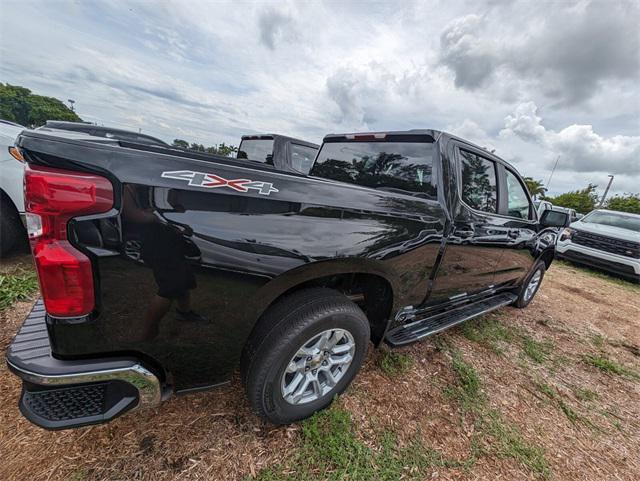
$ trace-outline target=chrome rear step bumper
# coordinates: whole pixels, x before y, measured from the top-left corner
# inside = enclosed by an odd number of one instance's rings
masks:
[[[48,429],[62,429],[106,422],[130,410],[159,404],[161,400],[161,384],[159,378],[135,358],[116,358],[73,360],[61,360],[53,357],[50,346],[43,303],[38,301],[15,337],[6,354],[8,368],[23,380],[23,390],[19,405],[24,416],[35,424]]]

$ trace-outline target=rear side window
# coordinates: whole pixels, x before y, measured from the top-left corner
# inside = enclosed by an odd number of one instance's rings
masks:
[[[517,177],[517,176],[507,169],[506,172],[506,179],[508,199],[507,200],[507,215],[511,217],[515,217],[523,219],[530,219],[531,215],[529,201],[523,186]]]
[[[317,152],[315,148],[293,143],[290,145],[292,168],[298,172],[305,174],[307,174],[311,168]]]
[[[273,165],[273,155],[274,139],[249,139],[247,140],[242,140],[237,155],[237,159],[248,159]]]
[[[478,210],[491,213],[497,213],[496,167],[494,162],[479,156],[469,151],[460,150],[461,157],[462,185],[462,198],[465,203],[472,208]]]
[[[333,142],[323,144],[311,172],[315,176],[351,183],[373,188],[411,195],[433,198],[437,196],[436,184],[433,178],[433,160],[434,150],[433,143],[423,142]]]

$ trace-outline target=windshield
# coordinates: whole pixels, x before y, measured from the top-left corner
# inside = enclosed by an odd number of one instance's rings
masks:
[[[582,222],[606,225],[631,230],[636,232],[640,232],[640,217],[629,216],[612,212],[598,211],[594,211],[586,217],[582,219]]]
[[[238,151],[237,158],[240,159],[247,159],[261,162],[273,165],[273,151],[274,141],[273,139],[266,138],[264,139],[252,139],[242,140]]]

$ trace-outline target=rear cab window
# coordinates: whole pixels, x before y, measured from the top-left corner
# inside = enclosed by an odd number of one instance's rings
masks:
[[[433,174],[434,148],[433,142],[407,140],[403,141],[399,136],[392,141],[365,141],[353,140],[337,141],[333,140],[323,143],[310,174],[319,177],[402,194],[435,199],[437,195],[436,181]]]
[[[312,166],[317,153],[319,149],[295,143],[290,143],[291,163],[292,168],[298,172],[305,174],[308,174]]]
[[[247,159],[273,165],[273,158],[274,138],[263,137],[265,138],[249,139],[243,139],[240,144],[237,155],[237,159]]]

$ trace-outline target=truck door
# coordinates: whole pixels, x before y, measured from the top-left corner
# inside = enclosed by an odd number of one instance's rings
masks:
[[[455,189],[458,193],[452,200],[452,224],[446,244],[443,258],[437,273],[428,303],[436,303],[451,299],[462,298],[492,287],[494,283],[494,276],[508,229],[505,224],[508,220],[499,214],[499,192],[500,188],[498,164],[487,153],[467,145],[454,142],[454,147],[448,151],[455,161],[457,176]]]
[[[498,210],[504,219],[504,229],[501,233],[503,239],[497,239],[501,246],[501,254],[496,269],[494,280],[494,284],[503,286],[515,285],[529,272],[538,251],[538,224],[535,209],[523,181],[517,173],[507,165],[499,164],[498,169],[499,190],[500,194]]]

